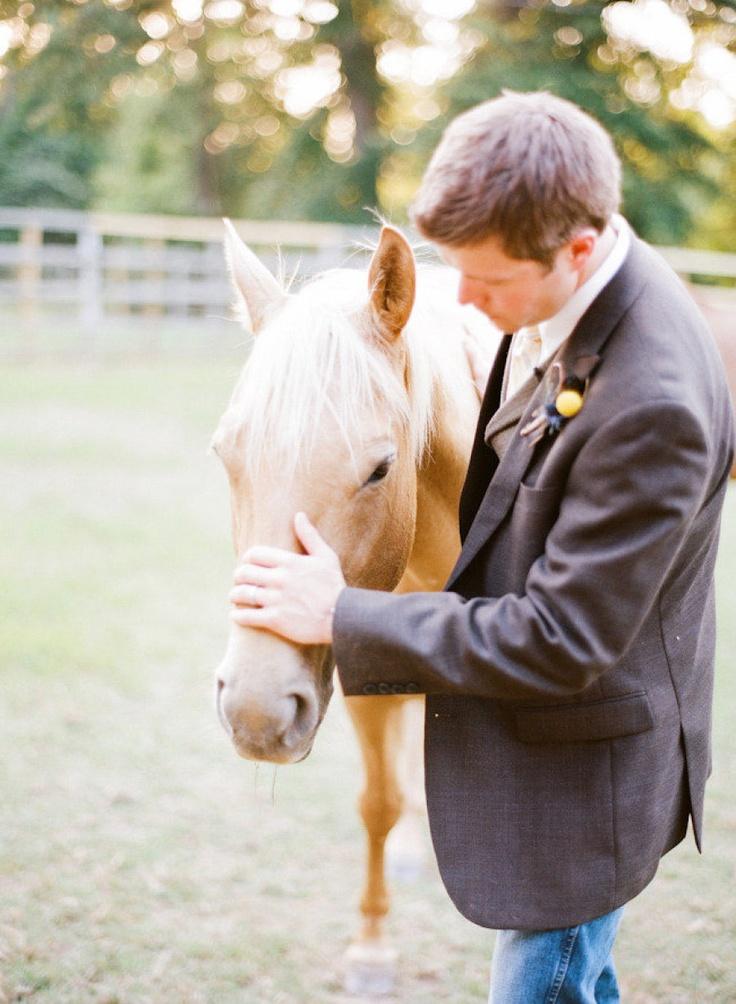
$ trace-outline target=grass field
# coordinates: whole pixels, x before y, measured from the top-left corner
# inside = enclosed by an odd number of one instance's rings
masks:
[[[0,1002],[29,1000],[41,1004],[321,1004],[341,1003],[340,957],[354,931],[362,865],[362,836],[354,808],[361,776],[356,746],[342,707],[333,704],[311,757],[303,764],[278,770],[237,760],[216,722],[211,699],[212,672],[223,650],[227,626],[226,595],[232,562],[225,476],[205,449],[239,368],[234,361],[120,363],[99,368],[0,366],[0,674]],[[667,857],[654,884],[627,910],[616,954],[627,1003],[736,1002],[736,714],[734,585],[736,569],[736,493],[728,500],[720,562],[720,643],[715,768],[708,792],[706,854],[700,859],[689,841]],[[423,881],[396,888],[390,932],[402,956],[397,1000],[412,1004],[484,1002],[492,934],[469,924],[454,911],[433,868]]]

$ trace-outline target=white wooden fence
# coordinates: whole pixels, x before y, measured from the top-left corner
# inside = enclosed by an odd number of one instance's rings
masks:
[[[102,320],[133,313],[142,317],[192,319],[227,317],[231,297],[222,252],[223,225],[221,219],[78,212],[59,210],[0,208],[0,312],[9,310],[21,321],[34,321],[62,310],[73,315],[83,332],[99,332]],[[362,264],[366,255],[358,246],[377,237],[376,227],[361,228],[319,223],[235,221],[241,236],[274,268],[279,250],[287,273],[300,263],[303,275],[342,263]],[[736,278],[736,254],[663,247],[659,250],[684,277],[697,279]],[[736,303],[734,291],[719,292],[701,288],[706,299],[713,296],[731,306]]]
[[[223,224],[221,219],[77,212],[61,210],[0,208],[0,309],[11,308],[27,321],[54,308],[74,311],[85,330],[96,328],[105,317],[132,313],[154,317],[169,316],[181,319],[225,316],[232,298],[223,257]],[[316,223],[234,221],[240,234],[272,268],[279,268],[279,258],[287,274],[298,266],[301,274],[309,274],[351,259],[361,261],[365,255],[358,245],[375,235],[375,227],[362,228]]]

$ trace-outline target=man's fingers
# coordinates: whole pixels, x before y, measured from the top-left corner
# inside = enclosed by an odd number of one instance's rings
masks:
[[[242,565],[256,565],[268,568],[283,567],[290,567],[303,556],[287,550],[268,546],[254,546],[245,552],[241,559]],[[304,513],[299,511],[294,518],[294,527],[297,537],[308,555],[324,555],[334,553]]]
[[[253,564],[267,567],[286,566],[290,565],[295,557],[299,557],[292,552],[278,548],[266,546],[254,546],[244,553],[241,560],[245,564]]]
[[[332,550],[309,520],[304,512],[297,512],[294,518],[294,526],[296,534],[308,554],[313,555],[325,554],[332,551]]]
[[[245,585],[238,585],[231,590],[228,597],[231,603],[237,606],[245,606],[253,608],[272,605],[280,599],[280,593],[276,590],[247,584]]]
[[[271,587],[280,585],[282,581],[281,569],[252,563],[248,563],[238,567],[234,574],[234,581],[236,585],[253,585],[267,587]]]

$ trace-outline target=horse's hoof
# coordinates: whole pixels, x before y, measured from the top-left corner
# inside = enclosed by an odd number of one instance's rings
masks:
[[[344,987],[346,992],[353,995],[372,997],[390,994],[395,990],[398,952],[379,941],[362,941],[350,945],[344,956]]]

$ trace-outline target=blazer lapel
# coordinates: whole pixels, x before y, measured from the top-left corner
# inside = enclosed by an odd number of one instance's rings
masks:
[[[502,461],[510,441],[513,437],[515,429],[526,409],[529,402],[536,391],[544,372],[537,368],[511,398],[507,399],[489,421],[485,431],[485,440]]]
[[[539,380],[533,372],[526,381],[512,397],[508,398],[492,416],[487,424],[484,435],[486,442],[490,442],[497,433],[518,422],[525,409],[526,405],[538,386]]]
[[[460,576],[495,530],[508,511],[515,496],[520,482],[531,461],[534,450],[529,440],[521,437],[519,431],[534,410],[545,402],[553,391],[554,376],[551,367],[548,367],[543,378],[527,403],[519,419],[514,436],[488,485],[474,520],[464,541],[461,553],[447,583],[446,589]]]
[[[519,432],[534,410],[551,398],[555,376],[550,364],[536,391],[528,402],[518,423],[516,432],[501,462],[497,464],[463,540],[462,551],[445,587],[449,590],[469,565],[503,520],[515,499],[518,487],[531,461],[534,451],[528,440],[521,437]],[[556,356],[568,366],[581,356],[597,355],[627,309],[638,295],[645,282],[648,269],[648,257],[654,254],[647,246],[632,234],[632,245],[623,265],[590,306]]]
[[[485,436],[487,424],[499,406],[506,362],[511,342],[511,334],[504,334],[499,345],[482,402],[472,450],[459,504],[459,522],[461,538],[466,535],[475,516],[491,475],[498,463],[497,455],[486,445]]]

